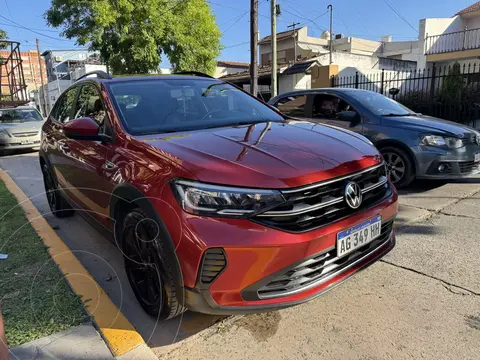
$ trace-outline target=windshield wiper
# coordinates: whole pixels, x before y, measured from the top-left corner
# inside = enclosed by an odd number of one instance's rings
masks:
[[[406,116],[414,116],[418,114],[414,113],[405,113],[401,114],[391,113],[387,113],[389,114],[384,114],[381,116],[389,117]]]

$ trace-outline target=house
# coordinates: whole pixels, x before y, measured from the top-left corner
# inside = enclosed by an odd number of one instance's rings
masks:
[[[249,63],[245,62],[228,61],[220,60],[218,61],[217,62],[214,77],[217,78],[231,74],[242,72],[249,69]]]
[[[423,55],[419,63],[419,68],[427,67],[434,63],[447,64],[457,62],[463,63],[475,61],[480,57],[480,2],[476,2],[449,18],[429,18],[420,20],[419,33],[419,46],[422,50]]]
[[[330,56],[329,52],[330,32],[324,31],[319,38],[308,36],[308,28],[305,26],[298,29],[277,33],[278,93],[291,91],[329,86],[329,81],[332,75],[349,76],[355,75],[356,71],[367,72],[375,71],[379,72],[383,69],[394,71],[410,71],[416,68],[418,53],[418,44],[414,42],[393,42],[391,36],[385,36],[379,41],[350,37],[346,37],[341,34],[336,35],[332,42],[332,62],[335,66],[335,71],[330,73]],[[271,73],[271,37],[267,36],[259,40],[260,65],[258,71],[259,91],[264,99],[268,99],[270,95]],[[247,63],[244,71],[222,76],[222,79],[232,82],[249,90],[250,77]]]

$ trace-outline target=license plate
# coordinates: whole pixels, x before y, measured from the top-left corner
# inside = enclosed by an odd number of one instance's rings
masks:
[[[474,162],[480,162],[480,152],[478,152],[476,153],[475,154]]]
[[[23,140],[25,141],[21,141],[21,145],[33,144],[35,142],[32,140]]]
[[[380,235],[381,231],[381,216],[378,216],[351,228],[343,231],[337,234],[337,257],[341,257],[346,255],[372,241]]]

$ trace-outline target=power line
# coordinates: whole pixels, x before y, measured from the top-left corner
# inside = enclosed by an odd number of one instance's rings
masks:
[[[248,14],[250,10],[248,10],[241,15],[226,29],[222,32],[222,36],[223,35],[230,29],[240,21],[243,17]]]
[[[39,35],[42,36],[52,39],[56,41],[64,41],[71,42],[71,40],[69,40],[58,38],[53,37],[42,33],[31,29],[20,24],[0,14],[0,18],[2,18],[24,29]]]
[[[309,21],[301,26],[304,26],[305,24],[312,23],[319,29],[323,31],[328,29],[321,27],[314,21],[319,18],[313,19],[312,19],[305,17],[302,15],[297,15],[285,9],[281,10],[292,15],[296,17],[298,17],[304,20],[305,20]],[[318,17],[320,17],[324,15],[324,14],[320,16]]]
[[[350,6],[350,8],[356,18],[359,22],[360,26],[364,29],[367,34],[369,34],[370,33],[364,25],[363,26],[362,19],[358,15],[356,10],[351,0],[347,0]]]
[[[241,11],[245,11],[245,9],[223,4],[210,1],[205,1],[211,5],[216,5],[218,6],[227,8]],[[270,20],[270,16],[265,14],[260,13],[257,15],[266,18]],[[287,21],[279,19],[276,20],[278,21],[287,22]],[[261,3],[267,2],[269,0],[265,0]],[[246,11],[250,11],[250,9],[249,9]],[[260,2],[259,5],[261,4]]]
[[[53,30],[49,29],[45,29],[31,28],[33,30],[42,31],[46,31],[50,32],[59,33],[60,31]],[[21,26],[19,26],[11,24],[4,23],[0,22],[0,25],[12,27],[17,28],[24,28]]]
[[[394,13],[408,25],[416,32],[418,33],[418,30],[405,19],[401,13],[397,10],[396,9],[388,0],[384,0],[384,1],[391,9]]]
[[[7,0],[4,0],[6,8],[7,8],[8,13],[11,18],[13,18],[13,17],[10,10]],[[18,30],[19,29],[16,29],[17,35],[18,36],[20,36]]]
[[[248,44],[251,42],[249,41],[245,41],[247,42],[243,42],[238,44],[232,45],[225,47],[224,48],[224,49],[236,47],[243,45]]]

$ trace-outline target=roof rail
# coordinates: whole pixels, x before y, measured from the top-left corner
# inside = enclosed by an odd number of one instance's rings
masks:
[[[87,77],[91,75],[97,75],[98,78],[103,79],[112,79],[112,76],[106,72],[105,72],[101,70],[94,70],[96,71],[89,72],[77,78],[75,82],[79,81],[79,80]]]
[[[196,71],[180,71],[182,72],[177,72],[172,75],[192,75],[201,77],[205,77],[213,79],[215,79],[214,77],[204,73]]]

